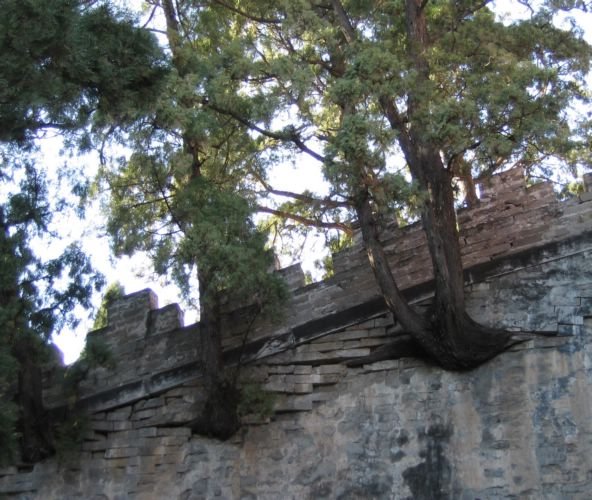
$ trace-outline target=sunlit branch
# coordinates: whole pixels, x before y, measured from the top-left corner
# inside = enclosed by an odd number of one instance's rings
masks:
[[[347,224],[336,222],[326,222],[305,217],[285,211],[259,205],[255,206],[258,212],[267,213],[281,218],[293,220],[307,226],[325,229],[333,229],[341,231],[350,236],[353,234],[352,228]]]
[[[230,110],[222,108],[204,99],[203,104],[208,107],[219,113],[227,115],[232,117],[240,123],[252,130],[272,139],[285,142],[290,142],[303,152],[322,163],[326,163],[326,158],[308,147],[302,140],[295,130],[289,133],[283,132],[275,132],[262,128],[243,117],[240,114]]]
[[[222,0],[211,0],[212,2],[246,18],[255,22],[267,24],[280,24],[282,20],[275,18],[268,18],[257,16],[255,16],[235,7]]]

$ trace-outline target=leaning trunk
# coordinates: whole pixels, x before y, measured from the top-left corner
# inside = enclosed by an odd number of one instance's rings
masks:
[[[507,348],[510,337],[509,333],[479,325],[466,312],[463,271],[454,204],[454,195],[452,187],[452,173],[445,168],[437,151],[431,149],[426,145],[421,145],[420,151],[412,151],[410,166],[414,177],[419,183],[425,194],[425,198],[422,212],[422,222],[426,236],[434,274],[435,295],[430,320],[432,333],[430,343],[422,346],[444,367],[450,369],[466,369],[478,366]],[[420,140],[413,140],[412,144],[421,144]]]
[[[507,348],[511,336],[507,332],[495,330],[475,323],[466,312],[464,290],[464,280],[452,185],[453,172],[445,167],[438,148],[431,142],[426,141],[422,128],[422,117],[425,107],[420,91],[410,91],[408,98],[409,127],[400,131],[401,145],[412,175],[424,193],[424,203],[422,209],[422,220],[434,272],[435,292],[433,311],[430,319],[431,327],[431,339],[426,343],[420,338],[421,346],[446,369],[468,369],[479,365]],[[425,14],[426,3],[421,0],[406,0],[406,13],[409,56],[414,65],[418,79],[415,88],[419,89],[430,86],[430,72],[425,53],[429,46],[429,39]]]

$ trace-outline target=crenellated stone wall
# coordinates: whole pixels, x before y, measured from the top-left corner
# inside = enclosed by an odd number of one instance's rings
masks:
[[[94,370],[81,387],[82,404],[89,416],[89,429],[80,450],[63,463],[52,458],[33,467],[21,465],[0,470],[0,498],[185,499],[415,498],[420,499],[589,498],[592,485],[592,195],[590,188],[578,199],[559,203],[548,184],[525,187],[521,170],[494,177],[488,186],[482,186],[480,207],[459,213],[469,312],[479,321],[518,330],[535,330],[554,334],[524,343],[470,373],[449,373],[411,358],[373,363],[350,369],[342,362],[365,355],[385,343],[398,326],[384,308],[360,245],[335,256],[336,276],[324,282],[305,286],[298,266],[283,270],[292,292],[283,319],[277,323],[256,322],[245,349],[241,349],[249,308],[233,310],[229,303],[226,324],[226,361],[231,365],[242,358],[241,380],[257,383],[276,396],[272,417],[245,415],[243,430],[225,443],[193,435],[187,426],[203,402],[200,373],[199,325],[184,326],[177,305],[158,309],[156,296],[149,289],[122,298],[109,307],[109,326],[90,335],[99,336],[113,349],[116,370]],[[391,254],[393,270],[416,307],[428,307],[431,295],[430,272],[423,234],[418,226],[391,229],[382,236]],[[53,409],[65,403],[55,383],[57,372],[47,375],[46,405]]]

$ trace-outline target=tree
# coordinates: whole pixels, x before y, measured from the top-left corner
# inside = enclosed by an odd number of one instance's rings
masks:
[[[48,130],[57,130],[67,139],[76,140],[81,148],[87,147],[86,139],[91,126],[97,129],[127,125],[149,105],[167,69],[153,36],[135,27],[129,18],[116,13],[107,6],[62,0],[3,2],[3,14],[0,24],[0,135],[1,146],[0,181],[2,185],[0,205],[0,396],[2,402],[0,440],[4,458],[37,461],[53,451],[52,425],[43,406],[41,391],[41,372],[44,363],[53,357],[49,342],[52,333],[66,324],[77,321],[72,313],[75,306],[90,307],[90,295],[102,285],[102,277],[93,271],[87,258],[78,246],[70,245],[57,259],[47,259],[36,255],[32,245],[36,237],[50,239],[55,236],[48,228],[52,215],[65,207],[64,201],[48,193],[42,163],[35,155],[37,148],[35,141]],[[76,184],[85,183],[84,173],[79,172],[79,179],[71,179]]]
[[[282,153],[301,154],[318,163],[333,187],[329,197],[321,199],[308,196],[310,203],[338,209],[341,219],[359,223],[369,260],[387,305],[405,329],[391,345],[394,357],[418,351],[448,370],[469,369],[479,365],[523,339],[514,333],[477,324],[466,312],[462,269],[455,214],[455,190],[461,181],[469,203],[477,203],[473,180],[520,162],[531,172],[549,160],[572,169],[587,159],[588,124],[574,112],[573,102],[588,103],[584,79],[588,71],[591,51],[577,27],[557,28],[552,21],[559,9],[574,7],[573,2],[518,2],[531,10],[527,19],[505,24],[496,18],[488,1],[398,0],[380,2],[363,0],[299,1],[235,1],[209,0],[172,3],[164,0],[149,3],[163,9],[174,63],[184,84],[184,95],[175,102],[220,124],[252,139],[259,167],[241,170],[242,179],[261,184],[270,192],[264,169]],[[411,194],[426,234],[435,277],[435,299],[429,318],[421,315],[407,304],[388,266],[380,238],[381,227],[397,207],[408,206]],[[199,140],[180,130],[184,150],[194,161],[204,154]],[[194,121],[194,130],[211,140],[208,129]],[[290,195],[302,202],[297,192]]]
[[[43,406],[41,381],[43,365],[52,360],[52,353],[47,343],[52,333],[66,324],[73,324],[77,321],[71,313],[77,304],[89,308],[91,292],[102,285],[102,277],[93,272],[88,259],[77,245],[71,245],[56,259],[44,260],[36,256],[31,247],[31,241],[35,235],[47,231],[52,207],[47,198],[46,184],[42,175],[25,159],[22,166],[24,176],[18,192],[10,196],[0,208],[0,258],[2,263],[0,274],[0,395],[3,405],[0,418],[4,421],[0,436],[4,453],[2,459],[14,459],[20,444],[20,457],[26,461],[35,461],[48,455],[52,450],[51,427]],[[16,152],[12,151],[10,169],[17,170]]]
[[[134,150],[129,158],[104,164],[100,184],[110,190],[108,227],[117,254],[145,251],[153,258],[156,273],[174,278],[187,296],[199,292],[206,386],[210,397],[196,429],[225,438],[237,427],[235,398],[218,397],[228,394],[221,357],[220,311],[229,293],[239,305],[250,300],[262,305],[277,297],[279,286],[268,278],[269,255],[263,251],[264,238],[252,221],[257,212],[324,230],[350,233],[355,223],[359,225],[369,260],[387,305],[404,328],[387,350],[394,357],[418,353],[451,370],[474,368],[524,338],[510,332],[477,324],[466,312],[455,211],[456,189],[466,193],[466,204],[477,203],[474,180],[519,162],[533,171],[548,158],[571,169],[585,162],[588,140],[587,124],[569,113],[574,101],[588,102],[584,82],[592,52],[576,28],[561,30],[552,23],[558,2],[540,3],[526,20],[505,24],[497,20],[487,1],[352,0],[308,1],[152,0],[146,3],[163,14],[167,41],[173,69],[152,110],[134,125],[121,140]],[[415,211],[426,232],[435,278],[435,300],[429,316],[423,316],[407,304],[388,266],[380,235],[383,226],[400,211]],[[273,189],[268,172],[287,156],[299,156],[318,163],[332,187],[326,196]],[[278,207],[263,204],[272,194],[290,200]]]
[[[6,0],[2,7],[3,15],[0,21],[0,75],[0,141],[26,145],[46,130],[53,130],[65,135],[83,131],[92,121],[96,127],[128,123],[134,120],[134,115],[145,108],[152,99],[167,69],[158,46],[150,33],[135,27],[133,19],[115,11],[105,2],[54,0],[43,2],[35,0]]]
[[[263,168],[257,158],[257,145],[249,135],[247,128],[203,107],[200,96],[196,96],[194,88],[215,70],[216,62],[193,52],[193,46],[207,45],[215,38],[216,20],[212,19],[209,33],[185,31],[185,14],[193,9],[190,5],[165,1],[158,3],[165,15],[167,39],[172,58],[172,71],[152,113],[131,128],[123,143],[133,151],[129,158],[103,166],[98,185],[108,188],[108,231],[111,235],[116,255],[146,252],[153,260],[155,272],[176,282],[185,298],[196,304],[199,300],[201,349],[207,398],[201,413],[192,425],[197,432],[222,438],[231,436],[238,428],[240,394],[234,377],[225,372],[222,359],[222,308],[229,303],[239,306],[251,305],[252,319],[265,312],[277,311],[277,306],[285,296],[283,282],[270,272],[273,267],[273,254],[266,246],[266,234],[257,228],[253,220],[255,201],[245,173]]]

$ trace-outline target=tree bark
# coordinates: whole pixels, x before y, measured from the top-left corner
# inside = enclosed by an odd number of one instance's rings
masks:
[[[42,371],[35,354],[38,348],[25,334],[15,337],[12,353],[19,363],[18,388],[16,399],[19,410],[19,418],[17,424],[17,428],[20,434],[21,457],[24,462],[34,463],[52,454],[53,449],[48,415],[43,405],[42,392]]]
[[[199,434],[224,439],[231,437],[240,427],[240,420],[238,414],[238,405],[240,398],[240,392],[236,386],[224,378],[221,338],[222,334],[218,291],[210,286],[212,279],[200,264],[198,255],[194,259],[197,268],[199,287],[200,319],[200,342],[202,355],[205,399],[198,416],[191,424],[192,430]],[[182,35],[176,5],[172,0],[160,0],[166,22],[168,39],[173,58],[173,63],[180,76],[186,76],[187,70],[182,55],[181,39]],[[192,164],[191,175],[192,180],[202,176],[199,142],[186,131],[182,132],[184,152],[190,156]],[[172,214],[182,232],[186,232],[183,222]],[[186,107],[191,108],[194,103],[185,102]]]
[[[452,370],[469,369],[479,365],[506,349],[511,344],[511,335],[507,332],[479,325],[466,313],[463,272],[452,186],[452,172],[445,167],[437,147],[423,139],[421,121],[415,116],[422,105],[420,93],[410,91],[408,99],[408,126],[403,126],[393,107],[381,99],[387,117],[399,136],[399,141],[412,175],[425,195],[421,216],[434,272],[435,294],[431,316],[420,321],[402,306],[400,292],[389,283],[393,276],[375,265],[378,252],[373,238],[364,236],[370,261],[388,305],[402,325],[417,341],[429,356],[444,368]],[[406,0],[407,28],[409,55],[414,64],[418,79],[417,89],[429,84],[429,67],[424,53],[429,43],[424,9],[426,3],[419,0]],[[358,211],[363,233],[371,234],[371,216]],[[381,261],[380,268],[386,266]]]
[[[193,431],[202,435],[210,436],[220,439],[226,439],[232,436],[240,426],[240,419],[238,415],[238,405],[240,398],[240,392],[234,384],[224,378],[221,339],[221,329],[219,301],[216,293],[208,290],[208,277],[199,272],[200,312],[200,338],[203,364],[204,386],[206,398],[198,417],[191,425]]]

